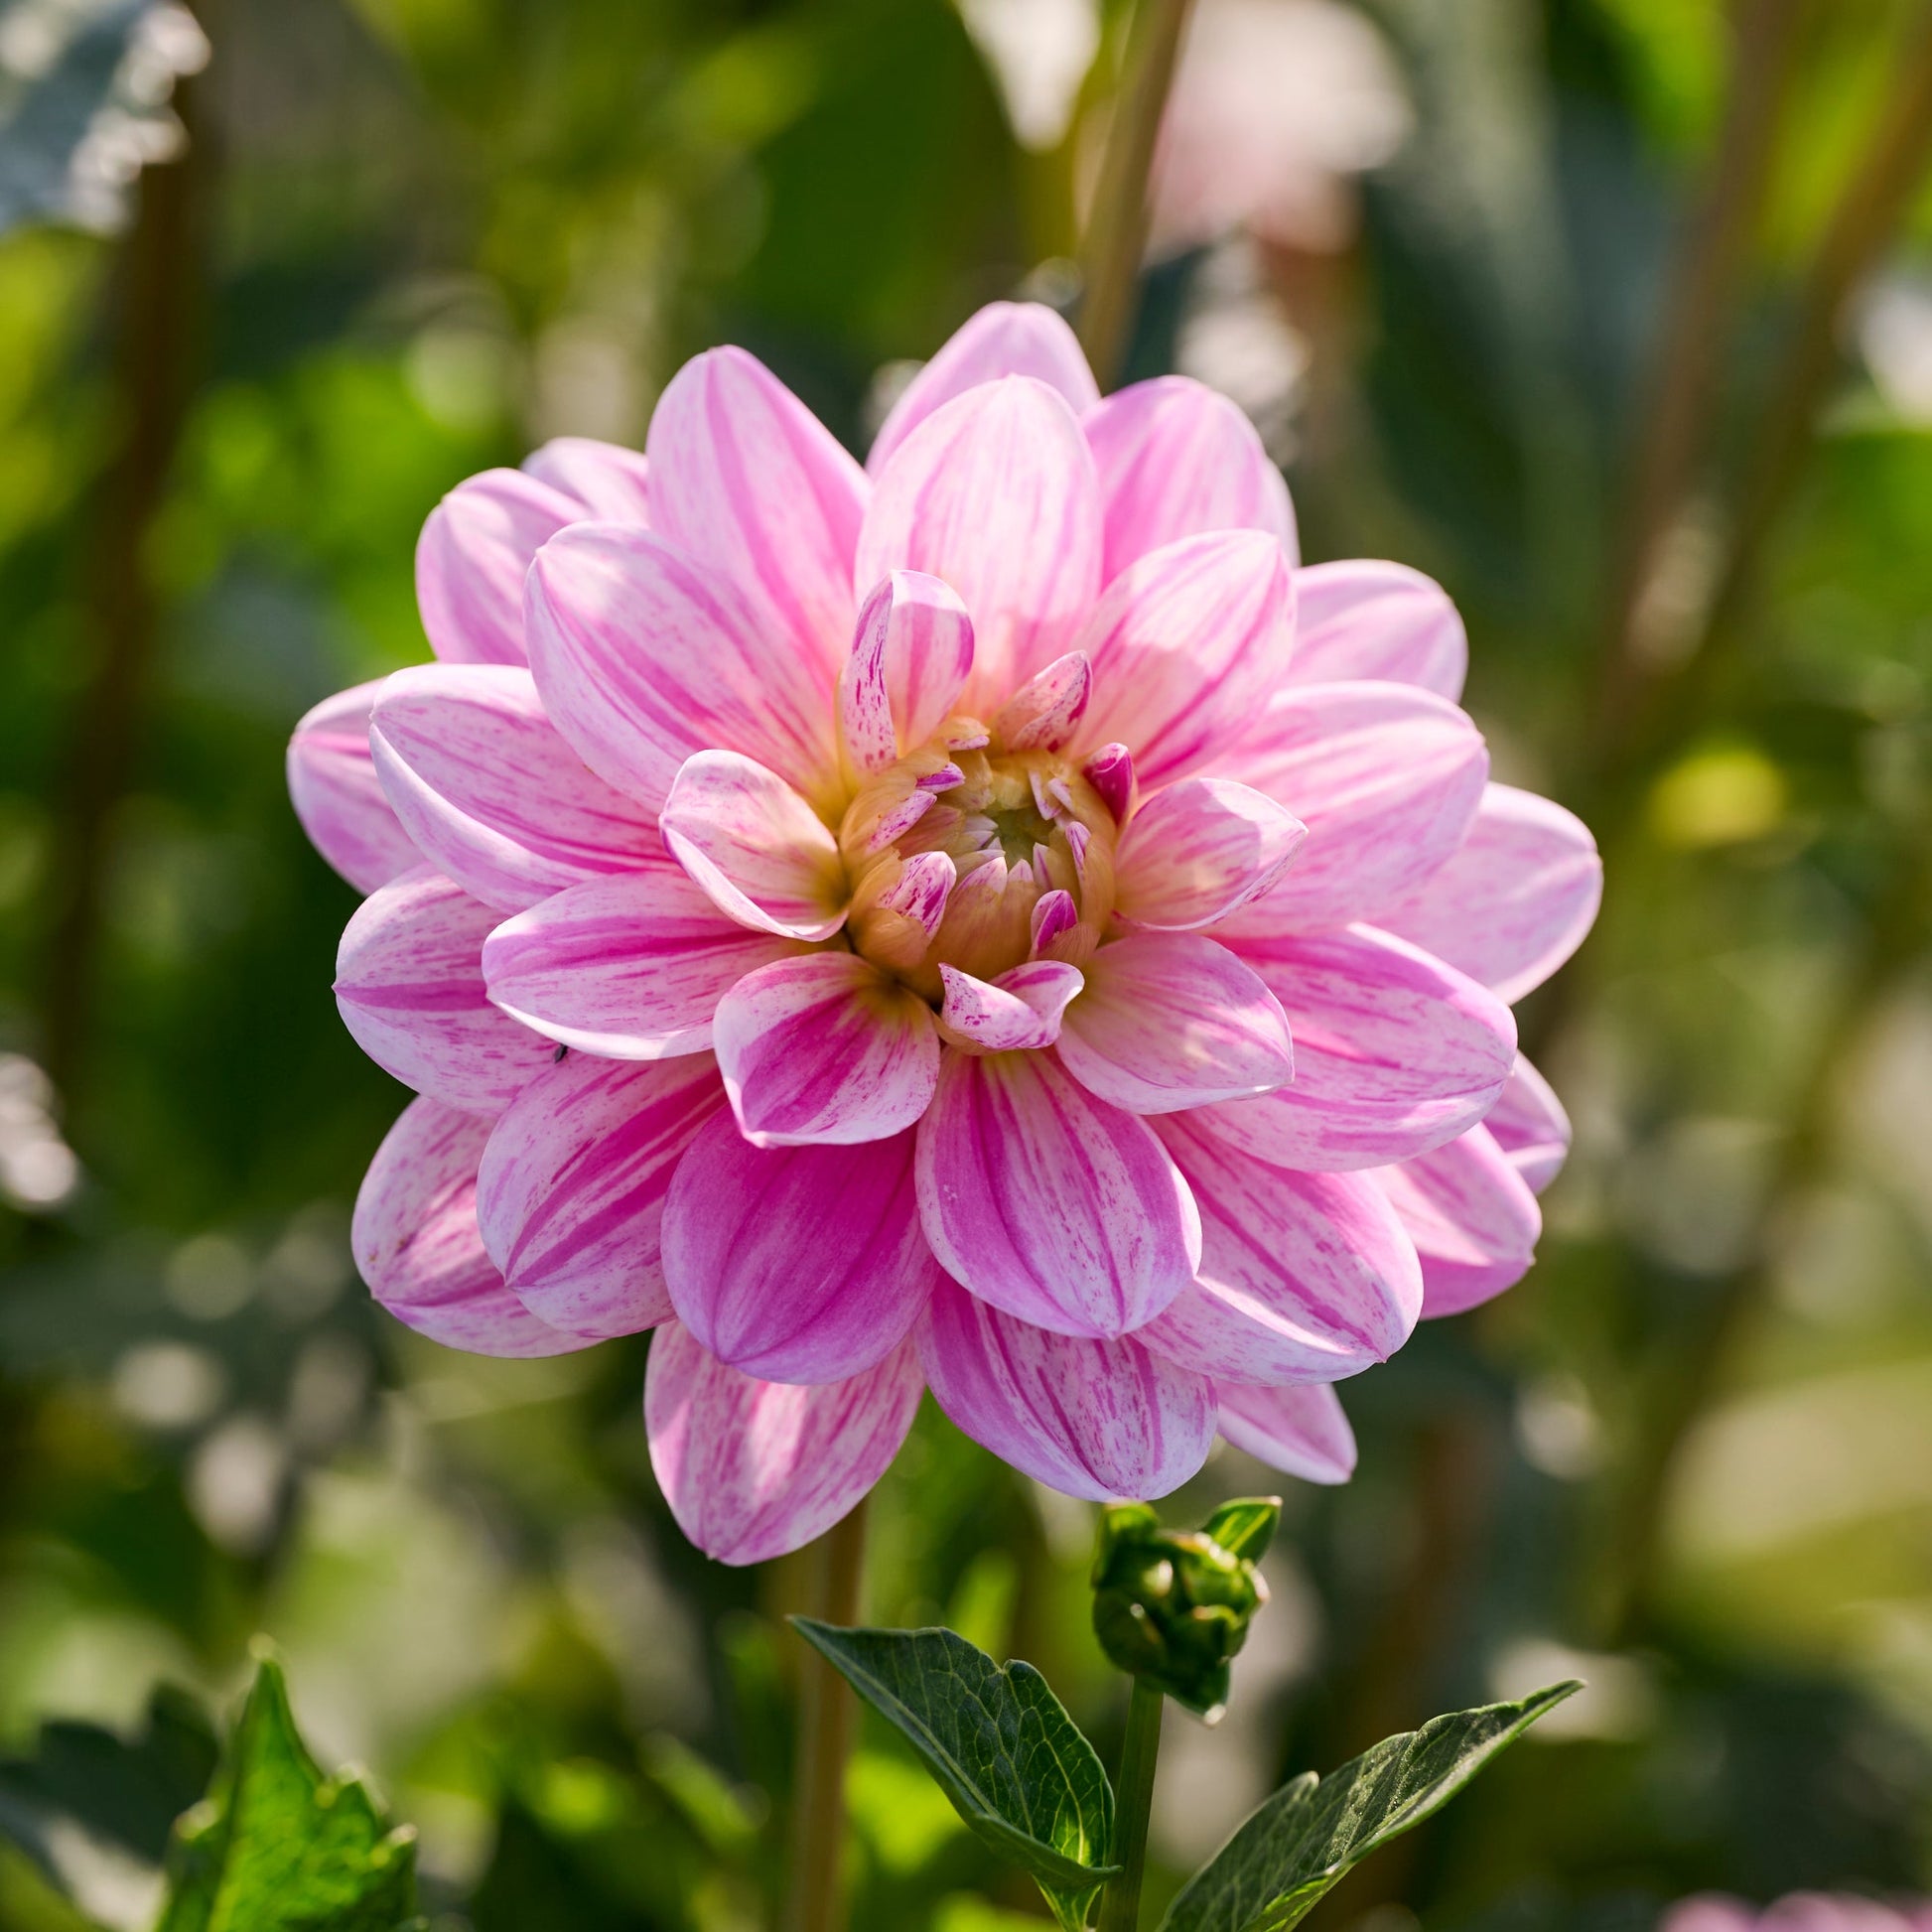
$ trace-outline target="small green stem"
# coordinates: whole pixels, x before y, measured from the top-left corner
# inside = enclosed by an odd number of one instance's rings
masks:
[[[1102,1900],[1097,1932],[1137,1932],[1147,1842],[1165,1699],[1163,1694],[1137,1678],[1134,1682],[1116,1794],[1116,1838],[1114,1859],[1122,1870],[1107,1883]]]

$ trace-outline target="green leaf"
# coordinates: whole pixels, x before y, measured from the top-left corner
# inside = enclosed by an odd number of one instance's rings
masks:
[[[1282,1500],[1278,1497],[1232,1499],[1215,1509],[1202,1524],[1203,1533],[1232,1555],[1249,1562],[1259,1562],[1272,1540],[1280,1520]]]
[[[213,1791],[178,1822],[167,1860],[168,1895],[157,1932],[401,1932],[422,1922],[414,1919],[414,1830],[387,1827],[362,1781],[351,1773],[326,1778],[295,1728],[281,1668],[263,1657]]]
[[[903,1732],[967,1825],[998,1852],[1035,1875],[1061,1925],[1078,1932],[1095,1889],[1116,1867],[1106,1864],[1113,1832],[1113,1795],[1099,1758],[1036,1670],[1021,1661],[1002,1666],[951,1630],[845,1629],[796,1616],[790,1620],[867,1702]]]
[[[1280,1932],[1297,1925],[1347,1870],[1381,1846],[1433,1814],[1546,1712],[1583,1687],[1572,1680],[1520,1701],[1440,1717],[1416,1731],[1387,1738],[1324,1779],[1308,1772],[1264,1802],[1173,1901],[1159,1932]]]

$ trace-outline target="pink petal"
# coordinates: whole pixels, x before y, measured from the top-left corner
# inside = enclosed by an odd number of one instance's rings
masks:
[[[1134,809],[1137,791],[1137,781],[1133,758],[1128,746],[1117,742],[1101,746],[1085,762],[1082,773],[1093,786],[1117,824],[1125,823]]]
[[[656,831],[642,810],[592,774],[547,720],[529,672],[509,666],[429,665],[402,670],[385,681],[375,700],[370,731],[372,759],[390,804],[422,853],[478,898],[511,912],[589,878],[629,869],[659,848]]]
[[[1433,580],[1401,564],[1372,560],[1350,560],[1306,567],[1297,574],[1300,624],[1292,678],[1297,685],[1371,680],[1418,686],[1452,702],[1461,696],[1468,649],[1463,624],[1448,595]]]
[[[714,1025],[714,1041],[726,1087],[746,1138],[759,1146],[868,1143],[884,1140],[911,1126],[927,1110],[937,1078],[941,1050],[929,1008],[912,992],[853,953],[828,950],[767,965],[742,979],[720,1003]]]
[[[699,886],[662,853],[632,873],[571,888],[494,928],[483,947],[482,966],[490,998],[500,1009],[554,1041],[611,1059],[650,1060],[702,1051],[710,1045],[716,1004],[747,972],[804,951],[802,943],[753,931],[725,917]]]
[[[522,462],[523,473],[574,498],[584,506],[580,514],[585,519],[648,525],[647,462],[641,454],[623,447],[585,437],[565,436],[550,439]],[[518,615],[520,623],[522,586],[518,585]]]
[[[894,570],[870,593],[860,613],[851,653],[841,674],[840,701],[844,743],[858,771],[876,771],[926,743],[950,714],[971,671],[974,653],[973,624],[957,595],[939,579],[917,571]]]
[[[462,1111],[493,1118],[548,1064],[555,1050],[549,1042],[488,1003],[480,962],[480,950],[499,915],[430,868],[421,866],[371,896],[350,919],[339,949],[335,993],[346,1029],[371,1059],[404,1084]]]
[[[1199,1216],[1177,1170],[1144,1123],[1092,1097],[1045,1054],[947,1054],[931,1107],[919,1126],[917,1173],[920,1207],[928,1240],[942,1266],[977,1296],[1025,1319],[1068,1334],[1119,1336],[1151,1319],[1192,1279],[1199,1257]]]
[[[959,1429],[1016,1468],[1067,1494],[1094,1500],[1155,1498],[1171,1493],[1201,1468],[1214,1429],[1212,1393],[1205,1379],[1154,1354],[1131,1335],[1110,1339],[1069,1336],[1020,1321],[947,1281],[935,1291],[918,1333],[919,1356],[938,1405]]]
[[[1475,817],[1487,777],[1487,756],[1480,734],[1458,708],[1426,692],[1396,685],[1357,683],[1288,689],[1279,693],[1252,737],[1218,769],[1279,801],[1309,827],[1306,849],[1275,890],[1242,912],[1230,930],[1259,933],[1346,923],[1399,904],[1457,850]]]
[[[725,1114],[700,1136],[673,1182],[664,1218],[664,1262],[678,1318],[714,1356],[746,1374],[787,1383],[832,1384],[868,1369],[895,1350],[910,1330],[941,1276],[921,1233],[912,1176],[913,1149],[910,1133],[859,1147],[757,1148],[748,1143]]]
[[[1012,375],[1030,376],[1056,390],[1079,417],[1098,401],[1098,389],[1072,331],[1055,312],[1041,305],[1000,302],[981,308],[933,356],[907,386],[882,426],[868,459],[867,469],[877,478],[904,439],[940,407],[975,386]]]
[[[421,856],[386,799],[369,751],[369,716],[381,679],[345,690],[315,706],[298,722],[287,752],[287,775],[292,804],[303,828],[325,860],[356,889],[368,894],[421,863]]]
[[[1421,1257],[1425,1295],[1423,1313],[1431,1317],[1458,1313],[1496,1296],[1519,1281],[1530,1267],[1541,1228],[1541,1214],[1534,1194],[1485,1127],[1478,1125],[1449,1144],[1397,1166],[1376,1171],[1373,1176],[1394,1206]]]
[[[1028,680],[1001,709],[992,723],[992,737],[1009,751],[1036,749],[1057,750],[1071,740],[1090,700],[1093,670],[1084,653],[1074,651],[1054,660]]]
[[[856,582],[870,585],[900,566],[930,572],[952,586],[973,618],[976,662],[967,702],[982,717],[1030,676],[1068,648],[1099,588],[1100,542],[1098,494],[1089,454],[1072,411],[1056,392],[1026,376],[1011,376],[969,391],[940,408],[909,436],[884,468],[860,538]]]
[[[490,1128],[487,1122],[421,1097],[406,1108],[377,1151],[358,1194],[351,1225],[351,1245],[358,1269],[377,1301],[403,1323],[449,1346],[483,1354],[521,1357],[551,1355],[583,1348],[594,1338],[555,1329],[528,1311],[507,1287],[484,1251],[476,1216],[477,1171]]]
[[[1196,1282],[1141,1333],[1150,1348],[1226,1384],[1278,1384],[1337,1380],[1385,1360],[1407,1341],[1424,1307],[1424,1284],[1414,1246],[1376,1180],[1366,1175],[1301,1173],[1253,1159],[1220,1143],[1188,1114],[1162,1119],[1158,1130],[1195,1194],[1202,1221],[1202,1259]]]
[[[808,793],[828,787],[836,770],[831,666],[798,652],[737,588],[649,531],[611,524],[581,524],[543,547],[526,584],[531,663],[549,715],[586,763],[617,788],[657,810],[686,758],[717,747],[753,758]]]
[[[1529,792],[1491,782],[1464,839],[1441,867],[1382,917],[1385,927],[1427,948],[1514,1003],[1549,977],[1575,952],[1593,922],[1601,898],[1601,863],[1588,828],[1562,806]]]
[[[1561,1101],[1538,1070],[1519,1053],[1508,1081],[1483,1123],[1534,1193],[1541,1193],[1556,1177],[1568,1156],[1573,1128]]]
[[[1294,1077],[1291,1033],[1278,1001],[1254,971],[1213,940],[1195,934],[1144,933],[1103,945],[1086,964],[1086,992],[1068,1009],[1060,1039],[1059,1060],[1089,1091],[1132,1114],[1160,1114],[1272,1091]]]
[[[1219,1390],[1218,1431],[1229,1443],[1274,1468],[1311,1482],[1336,1485],[1348,1480],[1356,1463],[1356,1440],[1332,1386],[1313,1384],[1271,1389],[1231,1386]]]
[[[1219,531],[1182,539],[1141,558],[1111,582],[1079,636],[1080,645],[1093,661],[1094,693],[1081,733],[1081,743],[1123,742],[1132,747],[1141,785],[1155,788],[1198,767],[1235,740],[1246,738],[1285,674],[1295,640],[1294,581],[1278,541],[1249,531]]]
[[[1053,960],[1034,960],[1019,966],[992,982],[983,981],[942,962],[939,970],[946,992],[940,1018],[941,1031],[949,1040],[988,1052],[1046,1047],[1060,1036],[1064,1012],[1084,984],[1079,968]]]
[[[846,1381],[812,1388],[757,1380],[717,1361],[679,1323],[671,1322],[652,1337],[643,1406],[653,1468],[674,1518],[692,1543],[720,1562],[743,1566],[784,1555],[814,1540],[857,1505],[888,1467],[911,1425],[922,1389],[916,1351],[909,1341],[875,1367]]]
[[[1105,508],[1105,582],[1152,551],[1181,538],[1211,531],[1251,530],[1265,533],[1292,564],[1298,557],[1296,521],[1286,484],[1244,413],[1225,397],[1187,377],[1171,375],[1131,385],[1107,397],[1081,423],[1093,452]]]
[[[1701,1894],[1682,1901],[1672,1908],[1659,1923],[1658,1932],[1756,1932],[1759,1922],[1757,1914],[1739,1900],[1719,1894]]]
[[[1032,958],[1037,959],[1047,955],[1052,947],[1078,924],[1078,908],[1070,894],[1062,889],[1056,889],[1042,895],[1035,902],[1030,918]]]
[[[1484,1117],[1500,1092],[1515,1057],[1515,1026],[1509,1009],[1474,982],[1407,943],[1365,927],[1240,945],[1238,949],[1281,1001],[1297,1046],[1295,1082],[1262,1097],[1201,1110],[1195,1118],[1236,1147],[1284,1167],[1326,1172],[1376,1167],[1411,1158],[1452,1139]]]
[[[816,940],[828,937],[843,924],[847,897],[845,871],[836,840],[808,803],[777,774],[737,753],[704,751],[689,759],[680,769],[660,816],[663,844],[726,915],[746,926],[787,937]]]
[[[666,1194],[683,1153],[715,1115],[726,1119],[724,1090],[708,1055],[644,1064],[600,1060],[573,1053],[541,1075],[498,1122],[483,1154],[478,1184],[478,1214],[483,1242],[513,1293],[538,1316],[578,1333],[614,1336],[639,1332],[672,1317],[659,1244]]]
[[[708,574],[728,581],[753,608],[780,652],[816,669],[828,698],[854,626],[853,561],[871,485],[863,472],[816,419],[762,364],[740,347],[708,350],[687,363],[669,383],[652,414],[646,445],[652,472],[652,524]]]
[[[1127,826],[1116,852],[1116,911],[1142,926],[1173,930],[1197,928],[1223,919],[1248,900],[1271,890],[1300,851],[1308,835],[1304,824],[1265,793],[1226,779],[1188,778],[1167,787],[1142,803]]]
[[[533,476],[499,468],[469,479],[449,493],[427,519],[416,551],[416,586],[423,624],[437,657],[448,664],[526,664],[523,620],[523,581],[535,553],[553,534],[586,515],[581,501]]]

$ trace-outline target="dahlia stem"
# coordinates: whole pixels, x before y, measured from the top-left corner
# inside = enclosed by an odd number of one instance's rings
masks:
[[[1102,1900],[1097,1932],[1137,1932],[1148,1835],[1165,1700],[1163,1693],[1135,1677],[1116,1792],[1116,1828],[1115,1861],[1121,1867],[1119,1874],[1107,1883]]]
[[[781,1915],[783,1932],[842,1932],[847,1919],[840,1874],[845,1832],[844,1784],[856,1706],[841,1677],[813,1650],[803,1663],[788,1866],[789,1883]],[[849,1627],[859,1619],[865,1544],[866,1504],[863,1500],[817,1542],[818,1580],[813,1612],[826,1623]]]

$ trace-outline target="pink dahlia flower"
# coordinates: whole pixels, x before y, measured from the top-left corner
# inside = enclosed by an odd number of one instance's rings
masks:
[[[1680,1902],[1663,1918],[1658,1932],[1932,1932],[1932,1900],[1890,1904],[1852,1894],[1793,1893],[1760,1911],[1734,1898],[1718,1894],[1703,1894]]]
[[[1286,1471],[1343,1480],[1353,1445],[1329,1385],[1388,1357],[1423,1314],[1466,1309],[1522,1275],[1569,1129],[1549,1089],[1517,1056],[1509,1004],[1568,956],[1592,918],[1599,879],[1588,834],[1560,808],[1488,781],[1483,742],[1461,710],[1462,627],[1435,585],[1391,563],[1298,567],[1285,484],[1233,405],[1186,380],[1155,380],[1102,400],[1066,327],[1046,309],[998,305],[973,318],[905,392],[862,470],[763,366],[728,347],[685,366],[655,410],[645,456],[574,443],[464,483],[432,514],[417,555],[423,619],[438,661],[341,695],[303,720],[290,753],[295,803],[322,852],[370,896],[345,932],[336,989],[346,1025],[375,1060],[417,1091],[363,1183],[352,1239],[370,1289],[400,1319],[455,1346],[514,1356],[656,1327],[644,1403],[653,1461],[676,1518],[704,1550],[742,1564],[797,1547],[847,1512],[891,1462],[926,1387],[957,1426],[1022,1470],[1077,1497],[1160,1496],[1198,1469],[1217,1432]]]

